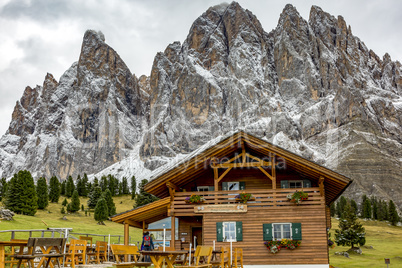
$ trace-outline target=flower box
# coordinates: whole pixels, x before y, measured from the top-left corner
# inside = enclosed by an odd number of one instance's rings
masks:
[[[295,249],[300,246],[301,242],[302,241],[297,240],[281,239],[283,240],[275,241],[270,241],[264,242],[264,244],[272,254],[275,254],[279,252],[282,248],[286,248],[291,250]]]
[[[185,198],[185,202],[189,204],[199,204],[204,202],[205,200],[205,198],[199,195],[196,195],[194,194],[190,196]]]
[[[255,199],[255,197],[250,193],[241,193],[237,195],[236,194],[235,199],[237,202],[246,203],[249,201],[254,201]]]
[[[302,201],[307,200],[308,200],[308,193],[306,193],[302,191],[296,191],[295,193],[287,195],[288,200],[292,201],[290,202],[295,202],[296,204],[300,204]]]

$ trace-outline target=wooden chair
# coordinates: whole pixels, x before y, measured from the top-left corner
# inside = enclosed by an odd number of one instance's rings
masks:
[[[220,258],[218,259],[212,260],[211,263],[213,267],[226,268],[226,267],[229,268],[230,256],[230,248],[228,247],[221,247],[221,249]]]
[[[190,267],[193,268],[202,268],[206,267],[211,268],[212,266],[212,264],[210,263],[212,255],[212,251],[213,249],[212,247],[204,246],[197,246],[195,253],[194,252],[195,263],[192,265],[184,266],[188,268]],[[200,262],[203,261],[203,263]]]
[[[114,245],[110,245],[112,253],[116,261],[116,264],[112,264],[118,268],[123,268],[142,267],[147,267],[151,266],[152,262],[139,262],[140,253],[138,251],[138,247],[136,246],[124,245],[118,245],[112,244]],[[129,258],[129,262],[125,262],[121,261],[126,257],[133,256],[134,263]]]
[[[240,267],[243,268],[243,249],[241,248],[235,248],[232,260],[232,266],[230,267],[236,268]]]
[[[92,243],[93,239],[92,237],[84,236],[79,236],[79,240],[86,240],[87,242],[87,252],[91,252],[93,250],[92,245],[93,245]]]
[[[107,252],[108,246],[107,242],[99,241],[96,242],[96,247],[94,252],[87,253],[88,259],[88,263],[95,263],[100,264],[102,260],[105,261],[107,260]]]
[[[59,267],[61,267],[60,260],[64,255],[63,253],[66,239],[64,238],[29,238],[27,246],[31,248],[28,254],[16,255],[15,254],[14,258],[19,260],[18,264],[18,268],[21,266],[23,260],[27,260],[30,267],[35,268],[32,265],[32,261],[36,258],[41,258],[40,262],[38,263],[37,267],[40,267],[46,260],[46,268],[47,268],[52,261],[53,257]]]
[[[66,257],[65,264],[70,264],[72,268],[75,268],[75,265],[80,263],[84,265],[86,264],[86,256],[87,240],[71,240],[70,243],[69,250],[68,248],[68,253],[66,253]]]

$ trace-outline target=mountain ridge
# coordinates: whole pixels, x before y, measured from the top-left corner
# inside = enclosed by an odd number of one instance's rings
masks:
[[[79,61],[71,66],[58,82],[48,73],[42,86],[27,88],[15,107],[9,129],[0,140],[0,155],[2,176],[10,176],[19,169],[30,169],[36,177],[56,175],[61,178],[82,173],[100,174],[112,171],[148,178],[154,170],[170,161],[182,157],[215,138],[237,129],[241,129],[350,177],[356,181],[345,194],[355,198],[363,194],[377,194],[384,199],[392,199],[401,207],[402,178],[399,172],[401,168],[402,128],[402,66],[398,61],[393,62],[388,54],[381,59],[357,37],[353,35],[342,16],[334,17],[317,6],[311,8],[309,20],[303,19],[294,6],[287,4],[280,15],[277,27],[268,33],[251,11],[243,9],[237,2],[211,7],[195,20],[184,43],[176,42],[168,45],[164,52],[156,53],[150,76],[136,77],[112,48],[106,44],[102,33],[90,30],[85,33]]]

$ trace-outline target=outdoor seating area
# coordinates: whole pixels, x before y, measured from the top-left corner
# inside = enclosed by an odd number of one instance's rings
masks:
[[[231,252],[230,247],[223,247],[215,250],[210,246],[197,246],[196,249],[188,250],[176,250],[170,247],[161,247],[156,250],[150,251],[140,251],[136,245],[126,245],[112,244],[108,246],[107,242],[97,241],[95,247],[88,243],[89,239],[77,240],[73,239],[68,242],[65,238],[30,238],[26,240],[0,241],[0,268],[27,267],[33,268],[46,267],[100,267],[101,263],[105,267],[127,268],[140,267],[151,267],[158,268],[167,267],[172,268],[176,267],[191,268],[210,268],[215,267],[220,268],[239,267],[243,268],[243,257],[241,248],[233,248]]]

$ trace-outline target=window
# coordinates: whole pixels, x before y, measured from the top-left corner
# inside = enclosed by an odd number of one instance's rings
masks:
[[[154,240],[163,240],[163,232],[161,229],[165,228],[170,230],[166,230],[166,240],[170,240],[171,238],[171,216],[167,218],[163,219],[156,222],[150,223],[147,230],[152,234],[154,235]],[[179,219],[175,217],[175,240],[179,240]],[[157,231],[153,231],[151,230],[156,230],[154,229],[160,229]]]
[[[236,222],[223,222],[223,238],[225,242],[236,242]]]
[[[197,189],[198,192],[202,192],[209,191],[209,186],[198,186]]]
[[[303,182],[302,180],[299,180],[295,181],[289,181],[289,188],[303,188]]]
[[[292,235],[291,234],[291,223],[275,223],[271,225],[273,226],[273,240],[289,239],[291,239]]]
[[[228,182],[228,190],[233,191],[238,190],[240,189],[239,184],[239,182]]]

